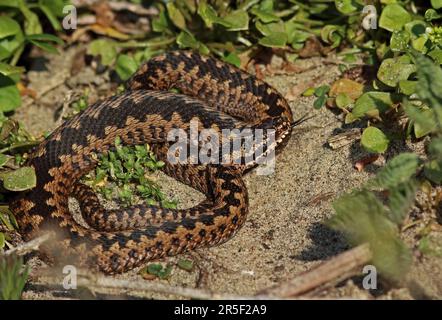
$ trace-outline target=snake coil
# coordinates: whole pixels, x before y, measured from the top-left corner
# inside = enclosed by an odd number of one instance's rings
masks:
[[[212,129],[220,133],[222,129],[261,128],[274,128],[277,145],[283,145],[289,138],[293,121],[292,113],[285,99],[273,88],[257,78],[219,60],[187,51],[175,51],[158,56],[143,64],[128,82],[126,91],[92,105],[60,126],[36,148],[29,158],[28,165],[34,167],[37,177],[37,186],[32,190],[18,194],[10,203],[10,207],[19,225],[19,231],[27,241],[46,231],[55,232],[56,238],[40,249],[57,260],[68,260],[79,266],[88,266],[110,274],[125,272],[149,260],[175,254],[198,247],[218,244],[230,238],[244,224],[248,210],[248,194],[242,178],[244,167],[240,165],[171,164],[167,158],[167,151],[170,146],[166,135],[172,128],[188,131],[191,120],[197,122],[199,130]],[[157,157],[165,162],[165,173],[205,194],[208,199],[193,208],[177,210],[141,205],[125,209],[105,210],[100,204],[97,197],[90,188],[79,183],[80,178],[97,165],[96,154],[109,152],[118,136],[124,145],[150,144]],[[89,226],[77,222],[69,212],[68,199],[72,195],[79,200],[83,217]],[[180,93],[170,92],[171,87],[177,89]]]

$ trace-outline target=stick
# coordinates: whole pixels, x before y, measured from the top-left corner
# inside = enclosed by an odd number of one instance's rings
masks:
[[[105,289],[115,289],[127,292],[128,291],[133,291],[132,294],[139,296],[133,292],[140,291],[147,293],[153,292],[178,296],[194,299],[207,300],[271,300],[280,299],[282,298],[272,295],[261,294],[248,296],[225,293],[218,293],[207,290],[168,285],[156,282],[133,280],[115,279],[115,278],[98,275],[94,275],[78,274],[77,287],[86,287],[93,291],[106,294]],[[33,281],[33,284],[46,285],[59,285],[60,281],[53,277],[40,277],[40,281]],[[294,298],[286,298],[293,300],[328,299],[321,297],[296,297]],[[350,299],[350,297],[342,297],[339,299]],[[46,280],[42,282],[43,278]]]
[[[93,288],[108,288],[129,290],[135,290],[175,295],[180,296],[197,299],[204,299],[217,300],[221,299],[226,300],[236,300],[259,299],[276,299],[276,297],[267,295],[249,296],[244,296],[232,294],[225,294],[213,292],[206,290],[176,286],[167,285],[158,282],[140,281],[125,280],[102,276],[96,276],[92,278],[88,277],[79,278],[78,285]]]
[[[265,295],[249,296],[245,296],[233,294],[228,294],[218,293],[207,290],[177,286],[174,286],[152,281],[116,279],[112,277],[96,274],[80,273],[77,274],[77,288],[81,287],[85,287],[94,292],[107,293],[107,289],[116,289],[122,291],[136,291],[145,293],[149,293],[153,292],[196,299],[213,300],[226,299],[224,300],[273,299],[278,299],[277,297]],[[42,274],[31,283],[46,286],[59,286],[61,282],[60,279],[51,275],[46,276]]]
[[[7,251],[0,255],[8,256],[13,254],[22,255],[32,251],[38,250],[39,246],[45,242],[51,237],[51,233],[47,233],[30,241],[19,245]]]
[[[356,268],[369,263],[372,258],[372,254],[368,244],[363,244],[345,252],[331,259],[308,271],[289,281],[279,285],[259,291],[259,294],[264,295],[278,296],[283,298],[294,297],[312,290],[335,279],[339,278],[351,272]]]

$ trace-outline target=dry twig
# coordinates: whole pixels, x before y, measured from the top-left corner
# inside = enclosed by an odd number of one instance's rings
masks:
[[[6,256],[14,254],[19,255],[23,255],[29,252],[38,250],[39,246],[45,242],[51,237],[51,233],[47,233],[30,241],[19,245],[1,254]]]
[[[295,297],[310,291],[333,280],[338,279],[351,273],[357,268],[368,263],[373,258],[368,244],[364,244],[345,252],[325,262],[293,279],[273,287],[264,290],[258,293],[264,295],[277,296],[282,298]]]
[[[80,276],[78,280],[78,285],[93,289],[106,288],[153,292],[181,296],[196,299],[204,299],[217,300],[221,299],[226,300],[266,299],[273,299],[277,298],[267,295],[249,296],[245,296],[230,294],[223,294],[201,289],[188,288],[184,287],[167,285],[162,283],[150,281],[136,281],[121,279],[115,279],[111,277],[101,276],[88,276],[84,277]]]

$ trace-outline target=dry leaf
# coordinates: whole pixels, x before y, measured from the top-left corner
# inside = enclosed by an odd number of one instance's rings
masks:
[[[99,24],[94,24],[90,26],[89,25],[89,29],[98,34],[103,35],[109,36],[109,37],[121,40],[128,40],[130,37],[127,35],[122,33],[111,27],[104,27]]]
[[[299,51],[299,57],[303,58],[307,58],[316,56],[320,56],[323,48],[319,40],[316,37],[312,37],[306,40],[304,47]]]
[[[376,154],[372,154],[357,161],[354,166],[357,171],[360,172],[364,170],[365,166],[366,166],[372,163],[378,159],[380,155]]]
[[[34,90],[27,87],[21,82],[20,82],[16,84],[21,96],[28,96],[32,98],[32,99],[36,99],[37,97],[37,92]]]
[[[338,96],[341,93],[343,93],[353,100],[355,100],[360,97],[363,93],[363,88],[364,88],[363,84],[357,82],[349,79],[343,78],[344,79],[339,79],[333,83],[333,84],[330,89],[329,96],[334,97]]]

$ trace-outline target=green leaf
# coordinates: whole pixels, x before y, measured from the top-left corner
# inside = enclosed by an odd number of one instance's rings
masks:
[[[152,30],[155,32],[160,32],[160,33],[168,30],[169,29],[169,25],[167,17],[165,12],[164,10],[159,13],[158,17],[154,18],[152,21]]]
[[[355,12],[359,7],[357,4],[357,2],[353,0],[335,0],[335,6],[338,11],[344,14],[349,14]]]
[[[47,41],[54,42],[60,45],[64,45],[64,41],[58,37],[51,34],[47,34],[41,33],[43,34],[34,34],[26,36],[26,39],[30,40],[43,41]]]
[[[420,54],[415,54],[415,60],[417,68],[418,78],[418,83],[416,88],[416,92],[420,99],[434,110],[436,115],[437,123],[440,125],[442,122],[442,92],[440,89],[440,85],[442,82],[442,70],[439,66],[434,64],[430,59]]]
[[[294,24],[287,22],[286,21],[285,26],[286,33],[288,37],[288,43],[292,44],[293,49],[296,45],[303,46],[305,42],[308,38],[312,37],[311,33],[300,30],[296,30],[295,28],[296,28]]]
[[[200,45],[199,41],[195,38],[192,34],[185,31],[181,31],[179,35],[177,36],[176,41],[180,48],[187,48],[198,49]]]
[[[14,217],[8,208],[3,208],[5,207],[0,206],[0,220],[3,225],[10,231],[11,231],[15,230],[14,225],[17,225],[14,223],[13,225],[13,221],[12,218]]]
[[[239,56],[232,52],[222,59],[225,61],[236,66],[236,67],[240,67],[241,63]]]
[[[407,115],[413,123],[414,127],[414,131],[416,138],[420,138],[436,130],[437,126],[435,119],[434,112],[432,109],[426,108],[420,108],[410,103],[406,103],[404,107],[405,107],[405,111]]]
[[[235,10],[237,11],[233,11],[224,17],[217,20],[216,22],[222,25],[227,28],[228,31],[235,31],[248,30],[249,18],[248,13],[242,10]]]
[[[24,22],[25,30],[25,34],[28,35],[34,34],[38,34],[42,33],[42,27],[39,20],[38,16],[28,8],[24,1],[20,1],[19,6],[20,10],[25,18],[25,24]]]
[[[389,201],[389,208],[390,210],[388,214],[389,219],[398,225],[402,224],[411,206],[415,200],[415,196],[417,188],[417,184],[414,180],[410,180],[399,184],[390,190]]]
[[[401,184],[405,183],[411,179],[411,177],[415,175],[420,162],[418,156],[412,153],[402,153],[391,160],[377,173],[376,177],[368,181],[366,185],[367,187],[372,188],[387,189],[394,188]]]
[[[41,2],[44,2],[40,0],[39,2],[39,6],[43,13],[45,14],[52,26],[56,31],[60,31],[62,29],[60,24],[56,16],[52,11],[50,7],[45,4]]]
[[[426,163],[425,162],[424,169],[424,174],[428,179],[437,184],[441,184],[442,182],[442,162],[437,160],[433,160]]]
[[[389,140],[385,134],[379,129],[375,127],[368,127],[362,132],[361,143],[362,145],[367,151],[375,153],[382,153],[386,151],[388,147]]]
[[[146,270],[149,274],[155,275],[161,279],[166,279],[171,275],[172,267],[171,265],[167,265],[164,269],[163,266],[160,264],[149,264]]]
[[[15,8],[19,8],[19,3],[23,0],[0,0],[0,6],[5,7]]]
[[[431,156],[431,157],[442,160],[442,138],[440,137],[436,137],[432,139],[428,147],[428,151]]]
[[[270,47],[283,48],[286,46],[287,40],[287,34],[284,32],[276,32],[274,33],[264,37],[259,40],[259,44],[263,46]]]
[[[23,46],[24,37],[19,24],[11,18],[4,16],[0,16],[0,61],[12,57],[17,54],[22,50]]]
[[[177,264],[179,268],[180,268],[187,271],[192,271],[194,265],[193,261],[186,259],[180,259]]]
[[[101,56],[101,62],[104,66],[108,66],[112,64],[112,63],[115,59],[117,55],[116,43],[113,41],[105,39],[99,39],[92,41],[89,45],[88,50],[88,54],[96,56]]]
[[[326,95],[330,90],[330,87],[327,85],[324,85],[317,87],[314,92],[315,96],[319,97],[322,96]]]
[[[401,80],[407,80],[411,74],[415,72],[416,68],[414,64],[410,63],[408,56],[404,56],[396,58],[391,58],[383,60],[377,74],[379,80],[385,84],[391,87],[396,87]]]
[[[58,51],[54,46],[45,42],[38,41],[34,40],[29,40],[31,43],[40,48],[50,53],[51,53],[55,54],[59,52]]]
[[[16,35],[17,34],[21,32],[21,29],[19,24],[14,20],[6,16],[0,16],[0,39],[10,36]]]
[[[442,49],[435,49],[431,51],[427,54],[427,55],[431,57],[433,60],[439,64],[442,64]]]
[[[131,77],[134,72],[138,69],[138,65],[134,59],[134,58],[124,54],[120,54],[116,62],[116,65],[115,69],[120,78],[124,81],[125,81]]]
[[[31,189],[36,186],[36,177],[34,169],[31,167],[21,167],[21,168],[11,171],[0,174],[0,179],[3,180],[3,184],[4,188],[10,191],[22,191]]]
[[[390,39],[390,47],[392,51],[403,51],[407,49],[409,41],[410,41],[411,37],[408,31],[403,30],[401,31],[394,31]]]
[[[204,21],[207,27],[211,28],[214,23],[219,24],[225,27],[229,31],[237,31],[248,30],[249,21],[249,17],[247,12],[241,9],[232,11],[223,17],[219,17],[214,9],[204,1],[199,4],[198,13]]]
[[[344,109],[346,108],[353,103],[353,100],[345,93],[339,93],[336,98],[335,102],[338,108]]]
[[[382,275],[394,281],[399,281],[404,278],[409,269],[411,262],[411,255],[409,250],[398,237],[398,229],[394,223],[387,218],[387,213],[383,205],[375,196],[372,192],[363,190],[344,195],[332,204],[336,214],[326,224],[333,228],[344,233],[352,245],[357,245],[365,243],[369,243],[370,249],[373,254],[372,262],[378,269]]]
[[[327,96],[323,95],[318,97],[316,97],[318,98],[314,101],[313,106],[315,109],[319,109],[324,106],[327,100]]]
[[[28,41],[37,46],[48,52],[53,53],[58,53],[58,50],[52,45],[46,42],[54,42],[60,45],[64,44],[63,40],[53,35],[49,34],[33,34],[25,37]]]
[[[442,0],[431,0],[431,4],[434,9],[438,9],[442,8]]]
[[[8,157],[4,154],[0,154],[0,168],[4,166],[7,162],[8,161]]]
[[[396,98],[393,94],[386,92],[381,92],[373,91],[371,92],[367,92],[357,99],[357,100],[351,114],[356,119],[363,117],[365,115],[373,117],[379,116],[379,114],[384,112],[391,108]]]
[[[175,26],[182,30],[186,30],[186,24],[185,19],[183,15],[179,9],[177,8],[173,2],[168,2],[166,6],[167,6],[168,14],[170,18],[170,19]]]
[[[321,30],[321,39],[325,42],[329,44],[331,44],[331,48],[337,48],[340,44],[344,36],[344,30],[342,26],[334,25],[325,25]]]
[[[255,25],[258,30],[265,36],[270,36],[275,33],[286,33],[285,25],[282,21],[271,23],[266,24],[262,23],[258,20]]]
[[[305,90],[302,94],[302,95],[306,97],[313,96],[315,94],[316,88],[312,87],[309,87],[309,88]]]
[[[212,28],[213,24],[214,23],[218,21],[218,16],[214,8],[208,4],[207,5],[206,1],[201,1],[199,5],[198,6],[198,13],[205,23],[208,28]]]
[[[266,11],[256,8],[252,8],[250,12],[256,16],[258,17],[258,19],[264,23],[267,23],[279,21],[280,19],[279,17],[275,15],[270,11]]]
[[[438,14],[436,10],[432,9],[427,9],[424,15],[426,21],[430,21],[440,19],[442,16],[441,14]]]
[[[0,112],[6,113],[14,110],[21,105],[21,99],[19,91],[14,81],[9,77],[0,74]]]
[[[3,249],[5,245],[5,234],[2,232],[0,232],[0,249]]]
[[[39,0],[39,6],[44,6],[50,10],[53,16],[59,18],[64,17],[64,15],[63,10],[66,5],[70,4],[70,0]]]
[[[379,26],[382,28],[392,32],[396,30],[401,30],[404,25],[412,20],[410,13],[404,8],[400,4],[395,3],[391,4],[388,4],[382,11],[379,21]]]
[[[426,29],[428,25],[425,21],[419,20],[413,20],[405,25],[404,30],[410,34],[412,39],[414,40],[426,34]]]
[[[25,71],[24,67],[20,67],[12,66],[8,64],[0,62],[0,74],[4,75],[5,76],[11,76],[20,74],[24,72]]]
[[[405,80],[400,80],[399,82],[399,86],[400,92],[408,96],[409,96],[415,93],[416,89],[417,81]]]

